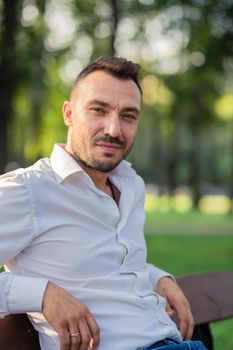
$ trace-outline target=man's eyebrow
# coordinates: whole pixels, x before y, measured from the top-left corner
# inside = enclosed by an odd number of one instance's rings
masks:
[[[108,103],[101,100],[95,99],[88,101],[88,106],[92,105],[96,105],[101,106],[106,108],[110,108],[112,107],[111,104]],[[138,108],[129,106],[130,107],[125,107],[121,110],[124,112],[133,112],[137,114],[141,113],[140,112]]]
[[[88,105],[98,105],[104,107],[109,108],[112,106],[108,103],[100,100],[94,99],[92,101],[91,99],[88,103]]]

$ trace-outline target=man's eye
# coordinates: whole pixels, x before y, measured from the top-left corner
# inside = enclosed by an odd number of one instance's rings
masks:
[[[103,108],[99,107],[92,107],[91,110],[98,113],[104,113],[105,111]]]
[[[129,121],[136,121],[137,119],[137,117],[135,115],[131,114],[126,114],[122,116],[124,117],[123,118]]]

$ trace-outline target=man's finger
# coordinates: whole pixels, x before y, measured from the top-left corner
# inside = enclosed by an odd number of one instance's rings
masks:
[[[189,311],[189,318],[187,331],[184,337],[185,340],[188,340],[192,338],[193,331],[194,327],[194,320],[191,312],[189,309],[188,313]]]
[[[68,331],[69,330],[62,329],[58,331],[58,333],[60,341],[60,350],[69,350],[70,348],[70,335]]]
[[[188,327],[188,319],[186,318],[184,319],[179,319],[179,330],[181,334],[183,339],[185,339],[187,333]]]
[[[78,350],[80,348],[81,340],[81,336],[80,331],[76,328],[70,328],[70,332],[69,330],[70,336],[70,350]]]
[[[167,303],[166,310],[167,314],[168,312],[169,317],[173,317],[175,314],[176,313],[174,309],[170,307],[172,306],[169,305],[169,303]]]
[[[191,311],[189,308],[177,308],[177,313],[179,321],[179,329],[183,338],[183,339],[188,340],[186,339],[191,339],[192,334],[194,325],[194,322]]]
[[[79,350],[87,350],[90,344],[91,338],[91,333],[87,324],[85,320],[85,319],[80,323],[79,324],[79,328],[81,337],[81,341],[80,345]]]
[[[91,349],[95,349],[99,344],[100,340],[100,329],[97,323],[94,318],[93,318],[91,314],[88,314],[86,318],[86,320],[88,324],[92,337],[91,345]]]

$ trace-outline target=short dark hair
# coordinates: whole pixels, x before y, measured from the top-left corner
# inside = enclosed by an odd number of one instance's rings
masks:
[[[107,73],[118,79],[123,80],[127,80],[132,79],[139,88],[141,95],[142,91],[138,78],[138,74],[140,69],[140,65],[128,60],[124,58],[116,57],[99,57],[91,63],[79,73],[74,82],[72,91],[78,82],[93,72],[98,71],[102,71]]]

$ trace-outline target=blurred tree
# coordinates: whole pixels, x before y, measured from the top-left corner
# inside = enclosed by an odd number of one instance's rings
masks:
[[[1,4],[2,15],[1,18],[0,53],[0,87],[1,85],[0,94],[0,150],[1,148],[0,157],[0,174],[4,172],[5,166],[9,160],[9,148],[12,141],[14,140],[8,141],[8,126],[13,113],[13,99],[18,83],[19,78],[18,73],[18,67],[19,63],[17,58],[16,41],[16,37],[19,26],[19,17],[20,17],[22,1],[20,0],[13,0],[11,1],[3,0]]]
[[[21,99],[24,98],[28,107],[24,117],[23,128],[19,128],[19,115],[17,114],[15,119],[11,126],[12,133],[15,133],[14,126],[22,132],[24,131],[24,137],[21,137],[21,145],[19,148],[15,147],[14,152],[14,156],[20,160],[21,164],[24,164],[25,146],[25,138],[30,145],[31,151],[33,154],[33,160],[38,159],[41,155],[39,140],[41,132],[41,124],[43,109],[43,105],[46,101],[47,87],[45,83],[46,75],[46,60],[48,55],[44,47],[44,43],[46,31],[46,25],[43,17],[45,10],[46,0],[39,0],[37,6],[32,3],[24,3],[23,11],[23,15],[21,19],[22,26],[18,38],[18,55],[20,62],[20,83]]]
[[[115,54],[115,43],[117,32],[119,21],[121,15],[120,6],[120,2],[117,0],[109,0],[109,3],[111,7],[112,11],[112,28],[110,38],[110,45],[109,54],[110,56],[114,56]]]
[[[0,91],[1,172],[9,159],[20,161],[22,165],[33,162],[40,156],[48,155],[53,143],[65,139],[65,129],[59,116],[64,95],[68,95],[69,89],[77,73],[91,60],[99,56],[112,55],[125,56],[142,64],[141,76],[144,93],[144,104],[141,120],[141,128],[133,151],[130,158],[147,181],[155,182],[168,189],[172,193],[179,184],[189,184],[194,190],[197,203],[204,182],[224,183],[229,172],[229,149],[223,161],[220,150],[213,155],[212,148],[226,150],[226,146],[229,141],[229,135],[219,143],[220,136],[227,130],[228,124],[217,120],[214,105],[215,100],[224,93],[226,82],[231,80],[229,72],[232,65],[232,12],[233,4],[231,0],[173,0],[136,0],[132,1],[124,0],[80,0],[62,0],[58,2],[54,0],[15,0],[11,2],[0,0],[0,7],[2,14],[0,31],[1,49],[0,73],[1,85],[7,88]],[[217,135],[207,142],[206,135],[210,131]],[[7,136],[10,149],[6,150]]]
[[[233,2],[226,0],[212,0],[211,2],[201,1],[199,3],[200,16],[199,20],[192,20],[190,28],[190,39],[187,47],[192,65],[190,70],[190,74],[186,74],[187,78],[191,77],[188,82],[190,94],[189,100],[193,107],[187,115],[189,128],[193,138],[193,147],[190,153],[190,184],[195,192],[195,204],[197,204],[200,194],[200,185],[203,180],[201,177],[201,170],[198,161],[201,150],[199,146],[201,133],[205,131],[206,135],[210,126],[216,119],[216,115],[214,107],[215,100],[221,95],[224,88],[223,78],[226,73],[226,61],[233,55]],[[199,2],[191,1],[191,5]]]
[[[225,85],[223,77],[229,74],[226,63],[228,61],[232,62],[233,22],[232,24],[233,1],[221,0],[206,1],[202,0],[170,1],[150,1],[139,0],[130,3],[129,13],[141,23],[137,25],[137,33],[134,38],[139,42],[142,64],[144,66],[152,63],[152,71],[159,75],[166,85],[173,93],[174,97],[171,106],[169,118],[171,122],[166,138],[167,156],[167,185],[171,194],[181,181],[179,175],[183,160],[183,152],[184,142],[181,137],[186,137],[186,178],[182,178],[182,182],[189,184],[194,192],[194,203],[198,203],[204,181],[212,181],[213,176],[203,180],[203,170],[200,165],[205,166],[201,159],[203,155],[201,143],[202,136],[216,122],[216,114],[214,108],[214,101],[221,95]],[[162,40],[168,40],[172,39],[171,50],[175,51],[170,57],[163,54]],[[153,161],[154,154],[151,153],[150,166],[153,175],[153,166],[157,167],[162,164]],[[154,143],[152,129],[150,140]],[[156,38],[161,46],[157,45]],[[133,40],[130,41],[133,49]],[[155,115],[159,111],[155,109]]]

